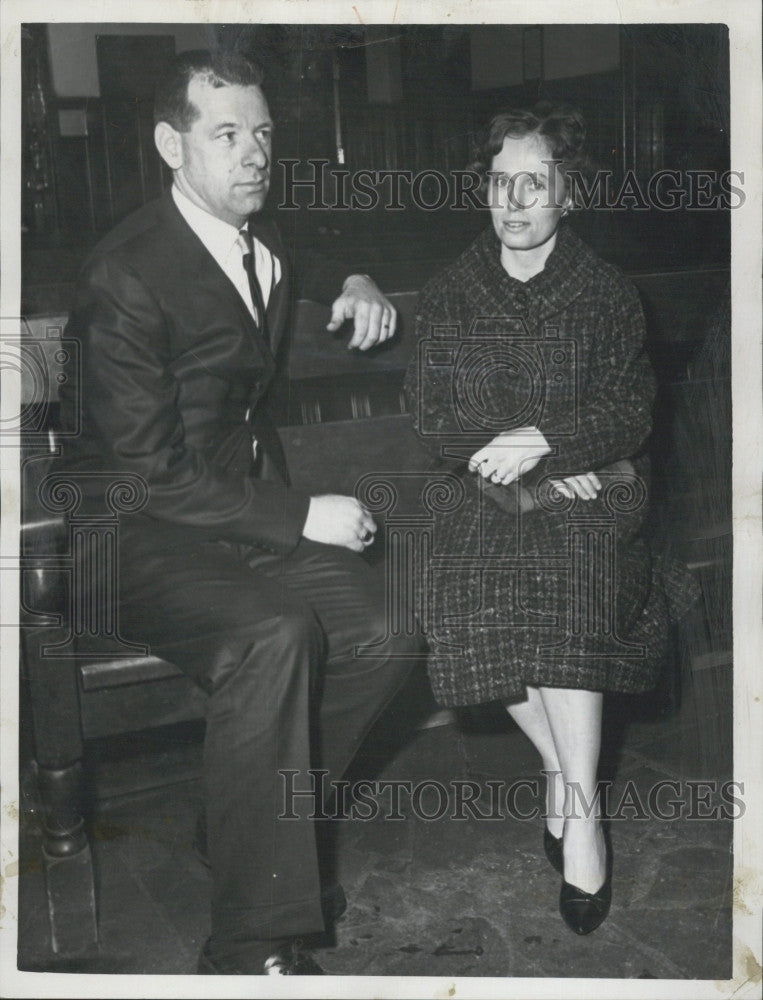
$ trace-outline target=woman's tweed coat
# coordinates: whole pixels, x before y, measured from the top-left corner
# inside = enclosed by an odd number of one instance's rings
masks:
[[[508,502],[500,506],[483,489],[480,477],[467,473],[454,481],[452,509],[436,512],[430,563],[431,615],[425,624],[430,646],[428,666],[435,696],[442,705],[462,705],[523,696],[526,684],[638,693],[653,687],[666,651],[669,619],[665,595],[642,530],[648,507],[645,493],[648,463],[642,457],[651,426],[654,380],[644,348],[645,331],[641,306],[633,285],[615,268],[601,260],[563,224],[544,270],[524,283],[510,277],[500,264],[500,243],[490,227],[455,262],[427,284],[420,297],[417,320],[418,351],[407,372],[406,389],[417,432],[434,454],[467,458],[502,430],[536,425],[555,452],[521,478],[536,500],[536,509],[524,514],[516,507],[517,489],[494,486]],[[601,474],[603,489],[595,501],[564,502],[548,490],[547,474],[567,475],[601,469],[629,457],[640,475],[625,480]]]

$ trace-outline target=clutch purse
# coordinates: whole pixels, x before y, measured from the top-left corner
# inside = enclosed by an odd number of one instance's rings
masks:
[[[537,499],[537,488],[530,489],[516,482],[505,485],[495,484],[478,476],[480,490],[488,499],[512,514],[520,513],[528,513],[540,507]],[[634,467],[629,459],[622,459],[597,471],[598,475],[631,477],[636,474]],[[476,475],[473,473],[466,473],[463,475]]]

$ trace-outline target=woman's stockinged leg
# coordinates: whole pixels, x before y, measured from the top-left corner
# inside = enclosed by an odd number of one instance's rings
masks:
[[[600,806],[597,791],[598,767],[601,743],[602,693],[584,690],[560,688],[540,688],[539,692],[545,709],[564,780],[565,789],[564,824],[564,876],[566,881],[588,893],[595,893],[604,884],[606,873],[606,848],[599,820]]]
[[[505,702],[507,712],[534,745],[541,757],[547,781],[546,796],[546,823],[550,833],[558,838],[562,836],[564,824],[563,810],[565,791],[561,766],[544,704],[538,688],[527,686],[527,700],[520,702]]]

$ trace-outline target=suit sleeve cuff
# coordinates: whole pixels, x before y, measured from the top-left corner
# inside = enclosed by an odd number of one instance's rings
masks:
[[[284,554],[294,550],[302,537],[311,498],[309,494],[289,487],[283,489],[283,506],[279,517],[274,526],[274,542],[276,551]]]

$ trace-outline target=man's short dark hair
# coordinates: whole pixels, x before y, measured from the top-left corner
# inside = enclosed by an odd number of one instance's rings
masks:
[[[213,87],[232,86],[261,86],[264,78],[262,67],[237,53],[224,50],[194,50],[179,53],[157,86],[154,105],[154,122],[168,122],[176,131],[187,132],[200,114],[199,109],[188,99],[188,88],[191,80],[198,77]]]

